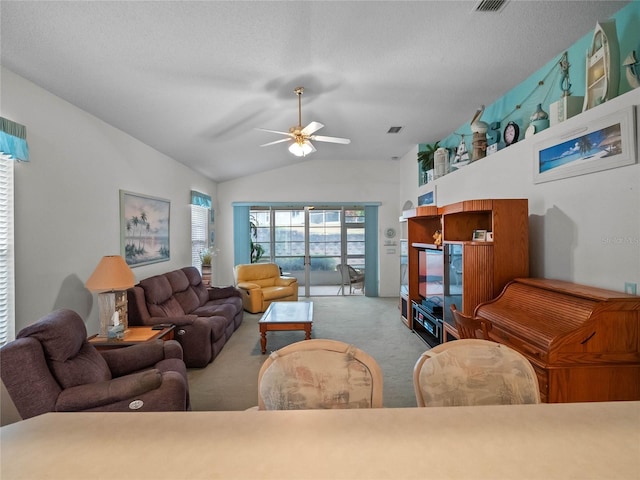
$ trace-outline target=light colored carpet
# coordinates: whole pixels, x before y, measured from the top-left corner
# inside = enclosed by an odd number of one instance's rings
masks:
[[[413,367],[420,354],[429,348],[421,339],[410,331],[401,321],[397,298],[371,298],[363,296],[335,297],[314,297],[310,299],[314,304],[314,316],[312,338],[328,338],[350,343],[370,354],[379,364],[384,374],[384,407],[416,407],[412,378]],[[262,314],[250,314],[245,312],[244,321],[214,361],[204,369],[190,369],[188,373],[192,407],[193,411],[226,410],[244,410],[257,404],[257,380],[259,369],[269,353],[292,343],[304,340],[304,331],[267,332],[267,354],[261,354],[258,322]]]

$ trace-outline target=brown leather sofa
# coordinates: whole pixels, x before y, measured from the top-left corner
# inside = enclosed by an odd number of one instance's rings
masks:
[[[256,313],[265,312],[271,302],[276,301],[298,301],[298,286],[297,279],[293,277],[284,277],[280,275],[280,270],[277,264],[273,263],[257,263],[255,264],[240,264],[235,266],[234,271],[236,286],[241,291],[244,309],[251,313]]]
[[[87,332],[84,322],[76,312],[68,309],[61,309],[48,314],[37,322],[21,330],[15,340],[0,348],[0,373],[3,383],[21,418],[25,419],[48,412],[83,411],[112,411],[116,412],[133,411],[183,411],[189,409],[188,379],[180,345],[175,341],[156,340],[128,347],[99,352],[87,339]]]
[[[139,284],[127,290],[128,304],[128,319],[129,325],[149,326],[164,323],[176,324],[175,338],[182,345],[186,367],[205,367],[219,354],[225,344],[242,322],[243,318],[243,308],[241,294],[235,287],[205,287],[197,267],[187,267],[141,280]]]

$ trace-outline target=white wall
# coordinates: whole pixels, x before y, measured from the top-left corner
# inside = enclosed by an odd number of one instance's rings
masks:
[[[291,159],[290,167],[217,184],[9,71],[1,69],[2,115],[27,126],[31,162],[16,165],[16,332],[57,307],[70,307],[86,319],[89,332],[97,331],[97,307],[94,296],[82,286],[103,255],[119,253],[119,189],[165,198],[171,201],[171,261],[132,269],[137,280],[190,264],[189,190],[194,189],[213,196],[216,210],[216,245],[221,251],[214,266],[214,282],[227,285],[233,282],[232,202],[379,202],[379,295],[397,296],[399,278],[398,253],[387,253],[383,232],[387,227],[399,228],[398,217],[406,200],[413,202],[433,185],[417,187],[417,147],[397,161],[352,162]],[[533,145],[546,135],[554,135],[553,128],[435,181],[438,205],[471,198],[528,197],[530,216],[531,275],[561,279],[623,291],[625,281],[640,283],[640,164],[537,185],[532,182]],[[631,104],[640,105],[639,88],[582,115],[605,115]]]
[[[559,279],[623,292],[625,281],[640,284],[640,164],[633,165],[539,184],[533,184],[534,146],[541,141],[559,135],[575,126],[580,126],[629,106],[640,104],[640,88],[625,94],[498,152],[438,179],[434,183],[418,188],[406,177],[416,169],[416,151],[403,158],[401,197],[417,202],[417,197],[435,187],[438,206],[475,198],[529,198],[530,253],[530,276]]]
[[[62,307],[72,308],[85,319],[90,334],[98,331],[97,297],[85,289],[84,284],[103,255],[120,254],[119,195],[121,189],[171,200],[171,261],[133,268],[137,280],[191,264],[189,190],[194,189],[215,197],[216,185],[177,162],[7,70],[1,70],[2,115],[26,126],[31,162],[15,165],[15,208],[16,332],[53,310]]]
[[[292,156],[283,147],[283,155],[291,156],[291,166],[218,184],[216,219],[216,246],[221,249],[214,275],[216,281],[222,284],[233,283],[233,229],[232,202],[289,202],[293,203],[310,202],[380,202],[379,211],[379,296],[397,296],[399,289],[399,258],[398,235],[394,240],[395,246],[385,246],[384,231],[390,227],[398,229],[398,217],[401,211],[401,205],[398,201],[398,161],[369,161],[361,162],[337,160],[314,160],[312,155],[306,160],[300,160]]]

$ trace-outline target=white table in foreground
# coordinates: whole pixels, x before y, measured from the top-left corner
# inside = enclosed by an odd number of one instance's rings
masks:
[[[153,413],[52,413],[0,428],[1,452],[0,476],[2,480],[25,479],[192,479],[410,479],[637,479],[640,475],[640,402],[590,403],[471,407],[396,408],[340,410],[197,412]]]
[[[305,330],[305,340],[310,340],[313,317],[313,302],[272,302],[259,321],[259,325],[261,337],[261,352],[266,354],[266,331],[299,330]]]

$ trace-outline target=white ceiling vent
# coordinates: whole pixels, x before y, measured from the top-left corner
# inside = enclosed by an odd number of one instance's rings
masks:
[[[480,0],[474,8],[473,12],[485,12],[496,13],[500,11],[504,7],[508,0]]]
[[[391,126],[387,132],[389,134],[397,134],[401,131],[403,127],[401,126]]]

